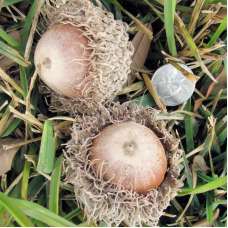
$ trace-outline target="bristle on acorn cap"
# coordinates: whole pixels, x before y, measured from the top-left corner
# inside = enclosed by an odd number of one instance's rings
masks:
[[[177,162],[180,158],[182,152],[179,148],[179,140],[168,132],[166,128],[166,122],[156,119],[159,112],[153,109],[139,106],[129,103],[123,104],[114,104],[107,107],[100,108],[96,115],[86,116],[77,116],[75,125],[72,130],[72,138],[66,145],[64,168],[66,176],[66,183],[70,183],[74,186],[75,198],[79,205],[84,211],[89,221],[104,222],[109,226],[117,226],[121,224],[131,226],[141,226],[145,225],[152,226],[156,226],[160,218],[172,199],[177,195],[177,192],[182,185],[182,181],[178,178],[180,170]],[[152,130],[159,138],[165,150],[167,161],[167,171],[164,180],[159,187],[151,190],[146,193],[139,193],[127,190],[111,183],[111,180],[104,179],[102,175],[99,175],[91,164],[90,158],[92,145],[94,140],[104,128],[113,124],[126,122],[131,121],[143,125]]]
[[[83,36],[88,39],[88,46],[91,52],[90,61],[91,61],[87,77],[92,79],[91,83],[83,92],[83,96],[71,98],[61,96],[43,84],[41,83],[40,89],[41,93],[45,94],[51,98],[50,109],[55,112],[66,112],[75,113],[79,112],[84,113],[93,111],[93,108],[107,101],[113,100],[117,93],[121,91],[122,88],[127,81],[130,70],[131,60],[133,53],[133,46],[129,39],[127,32],[128,27],[127,24],[119,20],[115,20],[112,14],[99,7],[95,6],[90,0],[73,0],[69,1],[57,0],[46,0],[46,4],[44,5],[42,14],[43,18],[42,22],[45,23],[46,30],[57,24],[70,24],[77,27],[83,32]]]

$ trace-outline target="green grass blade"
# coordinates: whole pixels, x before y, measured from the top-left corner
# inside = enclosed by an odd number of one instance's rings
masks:
[[[223,63],[224,61],[224,69],[227,74],[227,56],[225,57]]]
[[[46,120],[44,124],[43,132],[42,137],[39,155],[39,159],[37,167],[37,170],[40,172],[47,173],[51,173],[53,169],[55,156],[55,142],[53,125],[51,121],[47,120]]]
[[[23,171],[23,175],[21,185],[21,198],[27,200],[28,198],[29,181],[30,174],[31,162],[30,162],[26,160],[25,161]],[[37,149],[36,148],[34,145],[35,144],[31,144],[29,148],[28,155],[33,155],[35,154]]]
[[[193,189],[188,189],[190,188],[185,189],[185,188],[180,191],[178,195],[181,196],[183,196],[193,194],[198,194],[207,192],[221,187],[225,186],[227,182],[227,176],[223,177],[221,177],[214,180],[208,183],[197,187]]]
[[[25,213],[29,216],[46,224],[50,226],[59,227],[75,227],[75,224],[72,223],[66,220],[52,212],[45,208],[39,205],[28,201],[16,200],[16,202],[20,208]]]
[[[27,43],[30,32],[31,27],[33,22],[34,15],[35,15],[38,2],[39,1],[31,1],[33,2],[25,19],[23,27],[21,34],[20,50],[23,54],[24,56],[24,53]],[[20,66],[20,79],[21,85],[24,91],[26,97],[28,90],[28,78],[26,70],[23,66]]]
[[[20,84],[24,92],[24,96],[26,97],[28,92],[28,82],[26,70],[26,69],[22,66],[19,67],[20,75]]]
[[[1,138],[3,133],[4,133],[8,126],[8,121],[10,120],[11,114],[8,108],[8,106],[4,113],[1,113],[0,126],[0,136]],[[0,75],[1,77],[1,73]]]
[[[19,43],[10,35],[6,32],[0,27],[0,38],[1,38],[11,46],[16,48],[19,47]]]
[[[174,18],[175,14],[176,0],[171,0],[173,1],[167,0],[165,0],[164,3],[164,11],[165,27],[167,40],[170,53],[174,56],[178,55],[177,54],[175,39],[174,30]]]
[[[77,216],[81,213],[81,209],[79,208],[77,208],[73,210],[64,216],[65,219],[70,220],[71,220]]]
[[[205,4],[214,4],[221,3],[225,5],[227,4],[227,0],[205,0]]]
[[[62,161],[62,157],[61,157],[57,159],[55,163],[55,167],[52,174],[51,179],[50,185],[49,202],[49,209],[53,212],[57,214],[59,213],[59,197],[60,185],[61,171]]]
[[[3,133],[1,136],[2,137],[6,137],[13,133],[15,129],[17,129],[20,124],[22,121],[19,119],[13,119],[13,120],[7,128]]]
[[[207,45],[207,47],[211,47],[212,45],[216,43],[216,42],[220,36],[227,28],[227,16],[225,16],[219,26],[215,32],[212,36],[210,40]]]
[[[3,7],[7,7],[20,2],[25,1],[23,0],[3,0]]]
[[[17,50],[9,46],[4,42],[0,41],[0,48],[13,55],[14,55],[19,58],[23,59],[23,58]]]
[[[30,172],[31,163],[27,161],[25,161],[23,171],[22,183],[21,188],[21,198],[26,200],[27,199],[28,189],[28,184]]]
[[[214,195],[210,192],[208,192],[206,196],[206,209],[207,219],[210,225],[213,221],[213,201]]]
[[[9,46],[5,43],[1,41],[0,42],[0,54],[4,55],[5,56],[22,66],[27,67],[30,63],[28,62],[20,55],[18,51]]]
[[[227,127],[223,129],[218,135],[218,140],[220,145],[222,145],[226,142],[227,138]]]
[[[208,176],[205,174],[201,172],[199,172],[198,175],[199,178],[205,182],[207,182],[207,183],[212,181],[216,179],[215,177]]]
[[[36,8],[38,1],[33,1],[33,2],[32,6],[31,6],[29,11],[24,22],[23,28],[21,34],[21,44],[20,48],[23,53],[24,51],[26,46],[30,31],[31,25],[32,27],[33,18],[36,12]]]
[[[4,195],[4,194],[0,192],[0,205],[4,207],[13,217],[17,223],[21,226],[28,227],[32,227],[34,226],[30,220],[20,209],[17,204],[16,204],[8,197]]]
[[[185,118],[185,128],[186,142],[186,146],[187,152],[189,152],[193,150],[194,148],[194,141],[193,124],[192,117],[188,115],[186,115]],[[189,100],[186,105],[185,110],[188,111],[192,111],[191,104],[191,100]]]
[[[152,107],[156,106],[156,104],[150,94],[145,94],[147,95],[143,95],[132,100],[138,105],[145,106],[145,107],[149,106],[147,107]]]
[[[58,227],[75,227],[75,224],[74,224],[59,216],[45,208],[35,203],[23,200],[3,196],[7,198],[9,203],[12,205],[12,204],[17,208],[19,208],[21,212],[34,219],[42,222],[49,226]],[[28,224],[29,227],[29,225],[31,226],[33,224]]]

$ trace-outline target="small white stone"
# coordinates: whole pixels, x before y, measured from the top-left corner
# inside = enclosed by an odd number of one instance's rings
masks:
[[[152,81],[159,96],[166,106],[176,106],[182,104],[188,100],[192,95],[194,91],[195,87],[195,82],[190,80],[186,77],[177,69],[172,65],[170,64],[165,64],[156,71],[153,76]],[[185,65],[181,64],[180,64],[183,68],[189,72],[193,73],[191,69]]]

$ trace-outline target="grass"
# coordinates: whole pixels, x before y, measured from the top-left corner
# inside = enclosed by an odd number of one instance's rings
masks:
[[[50,120],[46,120],[44,124],[41,142],[39,156],[39,158],[37,166],[37,171],[49,174],[53,171],[55,155],[55,146],[56,148],[55,142],[54,131],[52,122]]]
[[[49,203],[49,209],[54,212],[54,213],[59,214],[59,197],[60,187],[61,171],[62,161],[63,161],[62,157],[61,157],[56,160],[54,169],[52,173],[50,184],[50,188]]]
[[[124,20],[130,25],[129,33],[132,40],[139,30],[146,36],[140,45],[145,53],[145,69],[138,69],[141,79],[139,77],[119,93],[122,100],[132,100],[141,105],[149,106],[162,110],[160,118],[168,121],[169,129],[177,133],[181,139],[181,145],[185,152],[182,158],[179,162],[182,168],[181,174],[185,176],[184,185],[163,216],[160,221],[160,226],[227,226],[227,203],[226,199],[227,167],[226,156],[227,130],[227,116],[226,101],[227,97],[226,78],[226,32],[227,28],[226,1],[222,0],[197,0],[193,6],[189,3],[194,1],[146,0],[102,0],[103,6],[114,14],[116,18]],[[71,126],[73,121],[70,117],[54,115],[49,111],[44,98],[38,91],[37,73],[34,68],[33,59],[34,48],[38,39],[39,24],[38,19],[43,1],[25,0],[5,0],[0,3],[0,138],[22,139],[19,143],[14,143],[13,147],[18,148],[18,152],[14,159],[11,171],[0,177],[0,226],[93,226],[94,224],[88,224],[82,210],[77,205],[74,201],[74,192],[72,187],[63,183],[62,160],[62,144],[66,142],[70,136],[66,134],[60,138],[58,133],[65,130],[66,126]],[[164,106],[153,87],[149,82],[155,70],[168,61],[175,65],[179,61],[186,62],[192,69],[195,74],[189,76],[199,77],[195,92],[190,100],[185,104],[172,108]],[[152,30],[148,29],[148,24],[152,25]]]
[[[164,2],[164,14],[165,28],[166,34],[169,50],[172,55],[172,56],[176,56],[177,54],[175,39],[174,26],[175,11],[176,5],[176,0],[172,1],[166,0]]]

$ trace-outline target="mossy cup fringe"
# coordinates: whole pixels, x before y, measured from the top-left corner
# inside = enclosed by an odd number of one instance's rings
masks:
[[[96,6],[90,0],[73,0],[69,1],[59,0],[46,0],[42,13],[43,18],[42,22],[47,29],[55,24],[62,23],[66,24],[68,23],[76,27],[82,31],[84,36],[89,40],[88,47],[91,51],[91,55],[89,58],[90,64],[88,73],[86,77],[91,78],[83,90],[82,96],[75,98],[69,98],[61,96],[57,94],[47,87],[41,86],[41,92],[50,95],[51,99],[51,111],[60,112],[64,111],[72,113],[79,112],[89,109],[89,112],[95,106],[111,100],[118,94],[126,83],[130,72],[130,67],[132,60],[133,50],[133,46],[129,39],[127,32],[128,27],[127,24],[119,20],[115,20],[112,14]]]
[[[166,122],[157,120],[156,118],[159,112],[153,109],[140,106],[130,103],[123,104],[113,104],[106,107],[100,108],[96,115],[87,116],[81,115],[76,116],[76,122],[73,127],[72,132],[72,139],[66,145],[64,166],[64,170],[66,177],[65,182],[74,185],[75,197],[78,204],[83,209],[88,220],[98,222],[103,221],[109,226],[117,226],[123,224],[130,226],[141,226],[145,225],[152,226],[156,226],[160,218],[172,199],[176,196],[178,190],[182,185],[182,181],[178,179],[180,170],[177,164],[182,152],[179,148],[179,140],[169,133],[166,129]],[[168,169],[163,183],[156,189],[154,189],[145,194],[141,194],[120,188],[103,179],[94,169],[90,162],[90,150],[92,145],[93,139],[97,137],[102,130],[109,125],[115,123],[125,122],[126,121],[133,121],[144,125],[153,130],[160,139],[165,149],[168,162]]]

